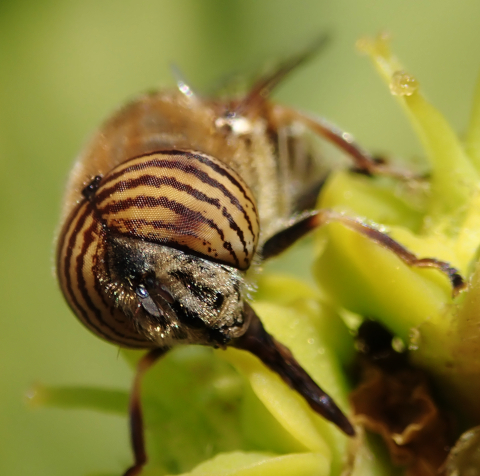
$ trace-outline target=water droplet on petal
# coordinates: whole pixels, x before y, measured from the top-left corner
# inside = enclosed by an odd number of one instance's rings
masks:
[[[393,95],[402,96],[410,96],[414,94],[419,88],[419,84],[417,80],[413,76],[409,74],[404,71],[396,71],[392,76],[391,81],[389,86],[390,90]]]
[[[25,397],[30,400],[33,400],[36,396],[37,391],[36,390],[35,388],[32,388],[26,391],[28,392],[25,393]]]

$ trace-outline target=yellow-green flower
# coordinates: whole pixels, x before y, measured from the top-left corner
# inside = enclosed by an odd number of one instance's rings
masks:
[[[403,340],[410,350],[410,357],[416,366],[427,370],[441,390],[472,424],[478,423],[480,416],[478,397],[480,390],[480,325],[478,251],[480,240],[480,86],[472,114],[471,124],[464,142],[460,140],[442,116],[421,94],[417,83],[391,54],[385,40],[362,40],[359,47],[367,52],[410,119],[423,144],[430,167],[427,189],[422,200],[412,200],[408,184],[387,188],[381,181],[377,183],[342,172],[332,176],[320,199],[320,207],[337,208],[356,216],[366,217],[379,225],[395,239],[419,257],[432,257],[448,262],[459,270],[469,283],[468,290],[455,297],[448,279],[437,271],[408,268],[396,256],[364,238],[338,225],[329,225],[326,249],[315,265],[315,272],[322,286],[337,304],[363,316],[370,316],[381,322]]]
[[[458,421],[459,432],[479,424],[480,418],[480,271],[477,260],[480,237],[480,85],[476,97],[470,126],[464,142],[460,141],[443,117],[422,96],[418,83],[391,54],[386,40],[381,39],[360,41],[360,48],[369,55],[410,119],[424,146],[429,168],[427,179],[402,182],[388,177],[372,178],[339,171],[330,176],[320,196],[319,206],[362,218],[387,233],[417,256],[437,258],[455,266],[469,283],[468,289],[454,297],[449,279],[436,269],[410,268],[389,250],[340,224],[330,223],[318,235],[318,256],[313,269],[319,288],[291,277],[269,274],[262,276],[253,306],[269,332],[288,347],[313,378],[349,413],[348,395],[353,385],[348,371],[354,359],[355,349],[351,324],[346,324],[345,315],[357,315],[357,322],[366,317],[379,321],[408,347],[411,362],[433,379],[439,401],[446,402]],[[236,349],[225,351],[186,346],[174,350],[147,375],[143,394],[148,432],[149,463],[144,475],[183,474],[221,476],[307,476],[340,475],[346,467],[352,475],[391,475],[392,466],[382,445],[362,434],[352,441],[312,411],[302,399],[254,357]],[[50,405],[84,407],[126,414],[128,394],[124,391],[40,387],[36,399]],[[139,353],[123,352],[132,363],[138,359]],[[132,457],[125,454],[125,468]]]

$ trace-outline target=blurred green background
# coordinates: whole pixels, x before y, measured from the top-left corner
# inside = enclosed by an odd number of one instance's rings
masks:
[[[232,72],[253,71],[265,63],[302,49],[321,33],[328,32],[332,41],[324,52],[297,72],[276,93],[277,100],[323,115],[354,134],[363,145],[371,150],[411,158],[421,151],[407,123],[366,58],[357,54],[353,46],[357,38],[387,30],[393,34],[393,48],[419,81],[426,95],[460,132],[467,124],[472,93],[480,65],[480,2],[440,0],[296,0],[169,1],[164,0],[118,1],[0,0],[0,320],[0,473],[11,475],[81,475],[98,471],[119,471],[130,461],[125,419],[91,412],[27,408],[25,395],[34,382],[128,388],[132,375],[115,347],[103,343],[83,329],[64,304],[53,275],[53,243],[65,180],[74,158],[88,136],[111,111],[137,93],[159,86],[173,85],[168,64],[174,61],[199,91],[207,91],[213,83]]]

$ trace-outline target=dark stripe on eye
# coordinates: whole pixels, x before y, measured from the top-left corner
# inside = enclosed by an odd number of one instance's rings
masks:
[[[130,337],[120,332],[105,321],[103,318],[101,310],[97,308],[93,302],[87,287],[83,271],[84,267],[84,259],[89,248],[95,242],[94,231],[98,225],[98,224],[95,218],[92,225],[84,231],[81,251],[77,258],[76,268],[77,274],[77,284],[83,299],[88,308],[95,316],[98,323],[100,323],[108,329],[113,335],[122,339],[132,339],[133,341],[142,342],[142,339]]]
[[[120,190],[130,190],[140,186],[151,186],[160,189],[163,185],[170,186],[178,190],[183,191],[196,199],[210,204],[219,209],[221,204],[218,199],[209,197],[203,193],[186,184],[180,182],[173,177],[161,177],[150,175],[144,175],[138,178],[124,181],[120,181],[111,187],[104,189],[97,197],[97,206],[100,206],[101,202],[108,198],[114,193]],[[242,244],[245,256],[249,257],[249,254],[243,231],[236,223],[225,207],[222,207],[222,213],[229,223],[230,228],[235,231]],[[147,206],[151,208],[156,207],[146,199]],[[142,206],[141,208],[146,208]],[[252,232],[253,239],[254,237]]]
[[[149,167],[180,170],[185,173],[191,174],[204,183],[221,191],[239,211],[241,211],[248,225],[250,232],[254,236],[252,224],[249,215],[235,196],[222,184],[205,172],[190,164],[180,161],[156,158],[140,163],[124,167],[109,175],[102,184],[102,188],[119,177],[126,173],[137,171],[143,171]],[[228,172],[213,162],[201,156],[183,151],[162,151],[162,155],[179,155],[191,157],[210,167],[220,175],[229,178],[230,182],[236,186],[241,191],[243,196],[252,204],[252,208],[255,216],[258,216],[255,205],[246,193],[245,188]],[[104,200],[102,191],[98,196],[103,198],[100,201]],[[127,161],[124,165],[131,161]]]
[[[242,230],[233,219],[233,218],[228,212],[225,207],[223,207],[222,212],[223,216],[226,218],[229,223],[230,228],[234,230],[241,241],[246,259],[248,262],[248,257],[249,255],[246,242],[245,241],[244,234]]]
[[[94,256],[94,261],[92,264],[92,275],[94,279],[94,289],[97,295],[100,299],[105,309],[110,309],[110,303],[108,303],[103,289],[101,285],[100,278],[101,272],[98,263],[98,257],[101,253],[102,257],[105,252],[104,248],[100,250],[98,249],[103,245],[105,237],[105,232],[101,225],[97,231],[99,236],[96,241],[96,248]],[[109,312],[113,315],[111,311]]]
[[[258,213],[255,204],[247,194],[244,187],[236,178],[231,175],[225,167],[220,167],[220,166],[204,156],[188,152],[189,156],[194,158],[205,165],[212,169],[218,174],[226,178],[241,192],[245,199],[249,201],[251,204],[254,215],[258,217]],[[219,184],[223,193],[230,199],[231,203],[235,205],[242,213],[248,225],[250,233],[255,237],[250,219],[251,218],[235,196],[230,193],[222,184]],[[198,177],[205,183],[211,184]],[[171,155],[174,155],[173,150]],[[207,177],[210,177],[206,174]]]
[[[176,201],[168,199],[167,197],[154,197],[141,195],[134,198],[130,198],[107,205],[99,210],[102,215],[106,216],[133,208],[149,208],[162,207],[170,210],[183,217],[193,224],[192,228],[196,228],[200,224],[204,224],[217,232],[223,243],[224,248],[227,249],[237,265],[239,267],[239,260],[230,243],[225,240],[225,236],[223,232],[214,221],[205,217],[199,212],[195,211]]]
[[[156,188],[160,188],[163,186],[171,187],[186,193],[191,196],[200,201],[205,202],[219,209],[220,207],[220,201],[216,198],[209,197],[200,191],[187,184],[178,181],[175,177],[167,176],[158,176],[146,174],[135,179],[131,179],[123,181],[116,182],[112,187],[106,188],[96,197],[97,206],[100,206],[103,201],[117,191],[131,190],[140,186],[148,186]]]
[[[94,289],[97,294],[100,298],[104,307],[107,309],[111,307],[110,306],[105,297],[105,294],[102,288],[99,277],[100,275],[99,267],[97,262],[95,262],[92,267],[92,274],[94,278]],[[97,258],[99,253],[98,248],[99,245],[97,243],[97,249],[95,255]],[[99,241],[103,241],[101,236]],[[102,230],[101,235],[105,234]],[[112,316],[114,314],[111,312]],[[104,253],[104,250],[101,251]]]
[[[249,201],[252,205],[254,211],[257,215],[256,206],[254,202],[253,202],[247,194],[244,187],[225,167],[221,167],[206,156],[197,154],[193,152],[187,151],[172,150],[163,152],[172,155],[187,155],[194,158],[205,165],[211,168],[217,173],[222,176],[226,178],[241,192],[245,199]]]
[[[187,237],[191,237],[202,241],[206,241],[197,235],[194,231],[185,229],[182,225],[178,226],[170,222],[157,220],[148,221],[144,219],[137,218],[131,219],[120,218],[115,220],[115,224],[111,224],[109,228],[116,231],[121,234],[123,234],[119,225],[121,225],[128,230],[128,233],[140,238],[156,243],[163,244],[168,240],[166,239],[162,239],[145,232],[142,228],[146,226],[149,226],[156,230],[167,230],[173,234]]]
[[[68,231],[72,230],[69,239],[63,264],[64,270],[65,286],[73,305],[79,310],[85,321],[89,325],[98,333],[108,339],[108,336],[96,325],[95,325],[88,314],[78,301],[72,287],[71,276],[71,272],[70,268],[72,260],[72,256],[76,241],[79,236],[79,234],[82,229],[87,218],[92,212],[92,206],[87,205],[83,213],[76,220],[75,225],[73,225],[73,219],[69,226],[66,235],[68,234]],[[73,263],[72,266],[78,272],[78,267],[77,269]]]
[[[60,250],[62,248],[69,231],[70,235],[63,264],[64,269],[65,287],[71,302],[80,313],[86,323],[100,335],[110,341],[110,336],[103,331],[97,324],[102,322],[101,315],[93,304],[86,288],[83,272],[84,255],[93,241],[93,231],[97,225],[95,222],[81,234],[88,216],[93,212],[91,204],[87,204],[83,213],[76,219],[81,207],[78,208],[65,233],[61,238]],[[72,287],[71,274],[74,270],[76,272],[80,293],[90,309],[98,311],[94,313],[97,320],[96,322],[92,320],[89,313],[79,302]],[[110,326],[103,322],[106,327],[111,330],[113,334],[121,338],[126,342],[131,341],[141,343],[142,340],[119,333]],[[73,251],[77,240],[82,241],[82,250],[75,263],[72,260]]]

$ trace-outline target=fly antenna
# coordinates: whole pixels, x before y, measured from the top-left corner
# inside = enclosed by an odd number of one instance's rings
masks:
[[[301,52],[280,64],[273,72],[262,77],[256,82],[248,93],[239,103],[235,109],[236,115],[244,115],[246,111],[254,110],[261,106],[268,98],[276,86],[291,72],[298,67],[312,58],[316,54],[324,48],[328,42],[329,36],[325,34],[316,39],[310,46]]]

